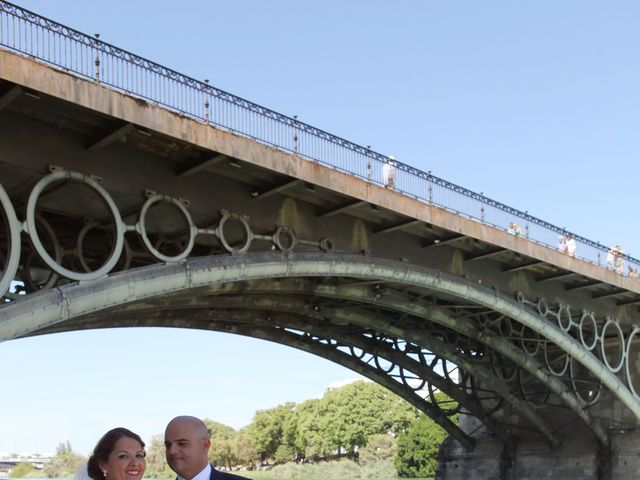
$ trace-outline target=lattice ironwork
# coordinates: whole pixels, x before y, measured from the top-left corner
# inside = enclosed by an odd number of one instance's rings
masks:
[[[436,388],[459,402],[464,411],[480,419],[497,436],[506,442],[515,427],[504,424],[508,411],[515,411],[527,423],[516,428],[533,428],[557,446],[559,427],[548,422],[546,411],[561,408],[583,421],[604,444],[608,438],[589,411],[606,390],[634,410],[638,397],[631,402],[621,392],[634,390],[616,378],[619,360],[610,359],[608,374],[600,370],[605,364],[588,351],[598,349],[590,335],[590,313],[576,324],[574,316],[564,305],[552,310],[544,301],[529,302],[520,295],[505,302],[520,309],[519,314],[534,314],[540,323],[525,327],[515,316],[506,316],[498,303],[490,311],[468,296],[454,301],[441,282],[452,280],[468,289],[473,286],[463,279],[449,279],[441,273],[399,263],[326,252],[311,254],[287,252],[208,257],[186,261],[185,265],[168,264],[130,270],[132,276],[153,268],[156,276],[166,270],[186,272],[185,285],[178,288],[169,271],[164,279],[171,289],[144,294],[136,291],[139,282],[120,273],[115,279],[127,285],[123,300],[74,314],[63,311],[81,300],[70,297],[77,287],[72,284],[57,289],[64,295],[50,310],[56,310],[58,320],[47,322],[37,321],[25,335],[108,326],[165,325],[225,331],[268,339],[310,351],[349,367],[385,385],[437,419],[451,414],[433,402]],[[473,440],[442,420],[442,426],[470,449]],[[19,321],[22,301],[6,305],[0,312]],[[601,367],[595,368],[581,357],[571,355],[568,346],[580,343],[581,350]],[[581,324],[582,331],[568,332],[538,313],[538,307],[556,322],[573,322],[573,331]],[[562,342],[549,342],[544,328],[551,328],[564,334]],[[596,320],[594,336],[606,340],[602,332],[614,331],[609,318],[606,329],[600,329]],[[219,261],[222,277],[215,277],[213,262]],[[603,379],[610,385],[614,378],[617,389],[606,389]],[[262,266],[265,254],[270,258],[269,268]],[[633,341],[636,335],[627,333],[622,340]],[[563,356],[571,358],[565,367]],[[108,285],[119,292],[123,287]],[[189,295],[184,295],[183,288],[189,288]]]
[[[296,329],[312,342],[322,337],[317,330],[310,338],[311,322],[329,318],[335,323],[328,344],[359,360],[387,377],[414,396],[438,385],[503,438],[507,438],[494,414],[509,406],[554,443],[558,438],[537,411],[562,404],[593,429],[603,442],[605,436],[588,409],[610,390],[632,409],[640,402],[636,364],[638,328],[626,332],[614,318],[599,318],[591,311],[576,311],[567,305],[550,306],[545,299],[529,300],[519,293],[501,306],[493,300],[483,300],[484,288],[475,285],[465,294],[457,293],[455,283],[471,288],[463,279],[451,279],[452,291],[445,295],[438,291],[443,278],[442,272],[429,272],[415,286],[404,278],[407,288],[398,288],[383,278],[373,284],[298,282],[269,282],[267,292],[276,297],[260,300],[259,291],[247,299],[237,295],[234,311],[262,309],[288,314],[303,314],[303,326],[288,324],[283,326],[292,335]],[[217,223],[199,228],[190,216],[187,201],[150,192],[140,200],[136,223],[126,223],[100,179],[55,169],[34,185],[26,205],[26,221],[19,222],[7,193],[0,189],[0,200],[6,227],[3,274],[0,280],[7,301],[19,299],[24,293],[64,288],[70,281],[93,282],[108,281],[107,273],[163,262],[168,265],[189,265],[190,258],[218,253],[233,255],[241,269],[252,251],[279,251],[285,264],[301,253],[315,251],[328,258],[335,254],[331,239],[302,239],[288,226],[274,226],[271,233],[255,232],[247,215],[220,210]],[[65,196],[65,189],[82,189],[89,200],[65,212],[59,200]],[[153,214],[155,208],[170,209],[175,217],[167,229]],[[445,381],[426,374],[427,358],[437,358]],[[197,240],[207,236],[218,242],[217,250],[203,249]],[[458,385],[445,375],[450,364],[463,373]],[[322,304],[313,305],[295,300],[295,296],[321,298]],[[166,297],[167,309],[178,308],[182,301],[176,297]],[[358,328],[359,338],[337,328],[340,324]],[[59,298],[52,303],[58,308],[69,309],[70,301]],[[136,309],[135,297],[123,299],[128,312]],[[358,276],[377,278],[378,269],[367,269]],[[28,325],[17,336],[39,333]],[[232,302],[213,289],[222,305]],[[195,308],[199,302],[188,297],[189,308]],[[425,395],[421,401],[432,405],[432,395]],[[401,263],[392,269],[416,268]],[[233,281],[221,292],[233,292]],[[22,234],[29,238],[29,244],[21,242]],[[153,310],[163,302],[154,299]],[[451,304],[451,295],[461,300]],[[345,303],[351,306],[347,313],[343,309]],[[230,234],[232,223],[236,234]]]

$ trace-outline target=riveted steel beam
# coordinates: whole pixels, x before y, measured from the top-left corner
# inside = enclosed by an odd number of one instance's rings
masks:
[[[284,334],[280,332],[273,336],[273,331],[263,327],[252,326],[224,329],[228,332],[240,334],[256,338],[260,338],[284,344],[328,359],[345,366],[382,385],[403,398],[428,415],[464,447],[468,451],[473,450],[475,440],[465,433],[456,425],[438,408],[425,402],[409,388],[391,379],[373,367],[365,364],[338,350],[331,349],[318,343],[314,343],[308,338],[290,333]],[[291,337],[285,340],[285,336]]]
[[[351,285],[345,285],[338,287],[321,285],[314,289],[303,287],[297,294],[310,291],[316,296],[323,296],[334,297],[362,302],[377,300],[375,304],[393,310],[398,310],[431,320],[473,338],[477,338],[528,372],[540,381],[567,404],[586,424],[592,428],[601,441],[606,443],[607,436],[598,423],[593,420],[589,412],[564,383],[554,376],[547,373],[541,365],[505,339],[487,331],[482,333],[476,328],[474,323],[465,318],[451,316],[437,307],[430,306],[422,307],[416,304],[415,300],[406,295],[402,295],[395,291],[389,290],[381,294],[372,290]],[[393,331],[393,335],[399,335],[399,331]],[[296,308],[303,308],[302,305]],[[288,292],[293,295],[293,291]]]
[[[263,278],[296,277],[343,277],[382,280],[430,290],[481,304],[510,317],[555,344],[580,363],[608,388],[636,417],[640,419],[640,403],[623,383],[577,341],[536,313],[528,310],[514,300],[506,297],[493,290],[462,279],[427,268],[404,263],[345,254],[299,253],[291,257],[278,253],[264,253],[194,258],[179,264],[157,265],[123,272],[85,283],[71,284],[38,293],[0,307],[0,341],[26,335],[33,331],[74,317],[91,313],[133,301],[214,284]],[[584,409],[578,408],[576,412],[596,433],[602,442],[607,443],[606,437],[590,419]],[[500,339],[476,330],[469,333],[486,343],[502,347]],[[569,405],[578,400],[565,390],[560,396]],[[524,352],[510,352],[513,361],[523,361],[517,357]],[[467,327],[459,318],[455,323],[458,328]],[[536,362],[528,363],[530,359],[523,362],[533,369]]]
[[[355,324],[364,328],[372,328],[429,348],[437,346],[436,351],[485,383],[494,387],[497,394],[509,403],[542,432],[552,445],[558,446],[559,441],[546,422],[525,403],[514,395],[508,385],[500,379],[487,373],[483,367],[473,363],[439,340],[422,329],[412,328],[385,320],[381,320],[380,315],[371,315],[356,311],[346,311],[341,308],[321,308],[295,296],[303,291],[294,292],[288,291],[291,295],[284,300],[274,296],[275,290],[270,290],[266,287],[270,295],[266,295],[255,298],[244,287],[242,297],[222,298],[212,299],[212,304],[224,308],[235,308],[278,309],[279,311],[302,312],[309,316],[317,315],[339,320],[344,323]],[[318,287],[305,290],[316,296],[347,299],[362,301],[371,300],[375,297],[369,289],[354,286],[336,287],[320,285]],[[413,303],[403,295],[389,301],[388,294],[384,293],[381,298],[376,299],[376,304],[381,305],[390,310],[401,311],[425,318],[424,310],[408,309],[404,306]],[[544,383],[552,383],[551,390],[562,396],[562,382],[550,376],[536,375],[536,370],[541,370],[542,366],[529,359],[524,366],[531,374],[537,377]],[[509,358],[513,357],[508,350],[514,349],[512,344],[505,342],[498,350]],[[473,324],[466,319],[459,319],[459,323]],[[437,322],[451,328],[451,322]],[[465,331],[457,330],[465,334],[469,334],[469,328]],[[524,355],[520,360],[528,359]],[[348,296],[344,290],[349,290]],[[475,338],[472,333],[471,338]]]
[[[252,309],[262,311],[273,311],[304,314],[306,318],[314,318],[319,321],[325,318],[337,321],[342,325],[357,325],[361,328],[372,328],[405,339],[429,349],[435,349],[438,354],[459,365],[466,371],[487,385],[492,385],[497,394],[510,404],[542,432],[552,445],[558,446],[558,440],[544,420],[525,402],[515,396],[508,385],[504,381],[487,371],[485,367],[472,362],[432,335],[425,333],[424,329],[408,328],[398,323],[392,323],[389,319],[381,320],[380,315],[373,316],[369,313],[355,310],[346,310],[342,307],[328,308],[301,298],[301,294],[306,292],[318,296],[326,296],[327,292],[323,289],[297,284],[302,288],[291,291],[287,285],[283,285],[284,291],[270,284],[262,284],[263,289],[259,294],[245,284],[238,285],[239,296],[209,296],[199,301],[192,296],[190,301],[176,304],[169,299],[164,299],[163,304],[168,308],[189,310],[188,316],[193,317],[195,308],[212,308],[230,310]],[[139,308],[129,314],[138,317],[144,317],[160,309],[160,305],[155,304]],[[471,412],[482,420],[482,416],[472,408],[465,405]],[[409,303],[405,297],[399,299],[398,305]],[[231,293],[228,285],[223,289],[226,294]],[[275,294],[289,293],[286,297]],[[365,289],[365,296],[369,296],[369,290]],[[334,327],[327,327],[325,322],[325,330]],[[308,326],[297,326],[307,329]]]
[[[237,325],[246,324],[296,329],[320,337],[336,340],[341,345],[359,348],[364,352],[382,357],[402,368],[415,374],[456,401],[470,413],[485,423],[488,428],[503,442],[509,442],[510,433],[499,423],[472,397],[465,390],[465,386],[456,384],[438,374],[428,365],[420,363],[399,350],[390,347],[388,343],[378,341],[366,336],[370,331],[366,315],[360,315],[362,319],[360,323],[364,328],[354,332],[354,316],[337,308],[329,317],[332,324],[327,324],[325,308],[318,312],[311,306],[294,298],[284,300],[261,297],[254,302],[252,312],[245,310],[250,302],[245,302],[243,298],[234,297],[228,298],[216,299],[216,306],[222,310],[189,310],[187,315],[182,311],[152,309],[124,314],[136,322],[154,320],[157,325],[173,324],[173,320],[184,318],[191,322],[200,322],[207,328],[208,322],[214,321]],[[453,348],[448,346],[444,356],[439,349],[429,349],[433,353],[454,361]],[[486,377],[499,382],[501,380],[487,373]],[[83,318],[82,325],[92,324]],[[470,370],[480,368],[474,364]],[[380,333],[384,333],[384,329],[377,329]]]
[[[341,286],[337,288],[321,285],[313,292],[317,295],[337,296],[353,300],[357,298],[375,300],[375,304],[382,307],[425,318],[482,342],[513,362],[543,383],[552,392],[558,396],[589,426],[594,430],[601,442],[606,443],[608,439],[606,434],[599,424],[593,420],[589,412],[563,382],[556,377],[547,373],[542,366],[534,359],[528,356],[506,339],[487,330],[480,330],[475,323],[466,318],[449,314],[441,309],[430,306],[424,306],[416,302],[412,302],[410,297],[389,290],[383,294],[374,294],[370,291],[348,286]],[[548,321],[544,320],[545,325],[550,325]]]
[[[473,414],[477,413],[480,418],[488,417],[476,401],[452,385],[446,383],[432,371],[409,357],[388,347],[350,333],[347,329],[333,326],[328,328],[323,323],[303,315],[275,316],[271,312],[260,315],[243,309],[235,310],[223,309],[218,311],[204,310],[189,310],[187,315],[184,311],[151,310],[115,316],[117,326],[164,326],[168,324],[185,328],[193,328],[239,334],[267,340],[303,350],[339,364],[359,373],[384,386],[398,395],[429,416],[467,449],[473,449],[474,440],[449,419],[439,407],[427,401],[408,385],[395,381],[388,373],[338,349],[341,346],[359,346],[359,348],[377,349],[383,352],[387,358],[401,366],[425,374],[427,378],[432,379],[439,388],[456,400]],[[105,326],[105,318],[98,316],[89,316],[79,320],[59,324],[37,333],[48,333],[66,331],[74,329],[100,328]],[[282,327],[293,328],[327,340],[329,342],[315,341],[306,335],[295,335]],[[489,418],[489,425],[495,424],[497,434],[503,441],[507,441],[508,435],[504,428]]]

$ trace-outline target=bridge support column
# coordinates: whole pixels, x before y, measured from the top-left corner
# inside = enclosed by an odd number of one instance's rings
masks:
[[[552,450],[541,437],[522,438],[505,448],[495,438],[488,436],[476,439],[476,446],[473,451],[468,452],[450,437],[444,442],[439,453],[439,461],[436,479],[441,480],[461,480],[471,478],[481,480],[530,480],[547,478],[552,479],[595,480],[623,480],[636,477],[640,469],[640,431],[612,432],[610,447],[601,446],[592,436],[574,436],[565,438],[560,447]]]
[[[611,480],[622,480],[636,477],[640,469],[640,431],[618,432],[612,435],[610,460]]]
[[[488,436],[476,439],[476,448],[470,452],[466,451],[455,441],[447,439],[441,448],[436,480],[461,480],[473,478],[479,480],[534,480],[545,479],[600,480],[617,480],[634,478],[640,470],[640,432],[613,433],[611,447],[604,447],[591,436],[566,437],[559,448],[551,449],[546,441],[538,436],[518,439],[514,444],[504,447],[495,438]]]

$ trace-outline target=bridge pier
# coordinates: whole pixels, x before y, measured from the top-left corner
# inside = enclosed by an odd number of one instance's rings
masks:
[[[477,438],[473,451],[466,451],[461,445],[449,438],[443,444],[440,451],[436,480],[463,480],[467,479],[490,480],[537,480],[545,478],[554,479],[593,480],[620,480],[634,478],[640,470],[640,431],[619,431],[611,434],[611,446],[604,446],[591,436],[574,436],[565,438],[559,448],[552,449],[540,436],[520,438],[511,445],[504,446],[494,437],[485,434]]]

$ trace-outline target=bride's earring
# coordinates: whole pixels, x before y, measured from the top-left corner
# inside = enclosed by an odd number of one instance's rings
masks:
[[[102,472],[105,478],[107,477],[107,471],[106,470],[102,470],[104,471]]]

